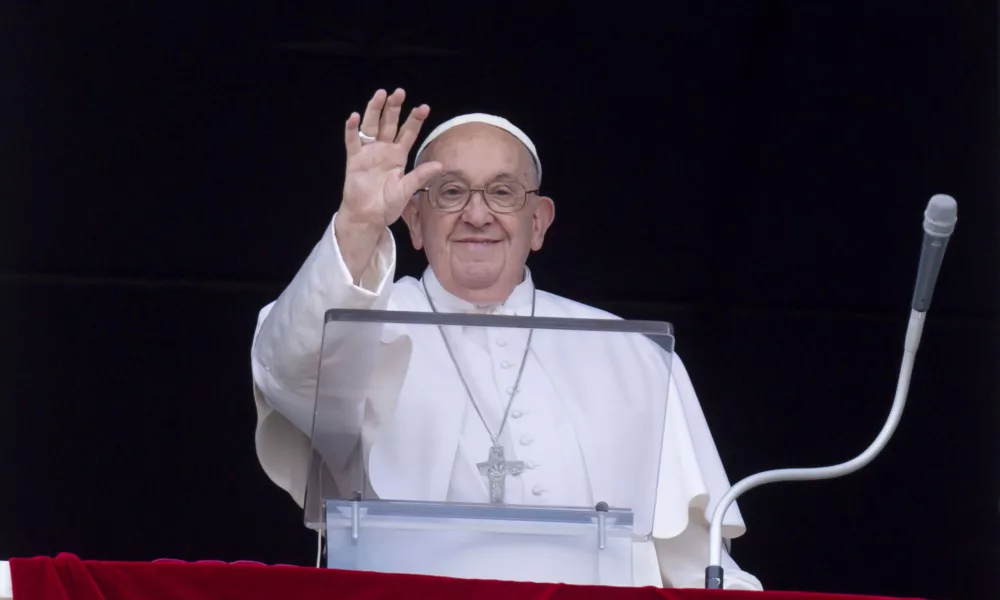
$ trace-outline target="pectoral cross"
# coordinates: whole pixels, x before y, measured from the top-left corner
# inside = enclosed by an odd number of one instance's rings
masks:
[[[503,446],[496,442],[490,449],[488,460],[477,465],[481,474],[487,478],[490,496],[490,503],[504,504],[505,482],[508,476],[517,476],[524,470],[524,463],[520,461],[506,461]]]

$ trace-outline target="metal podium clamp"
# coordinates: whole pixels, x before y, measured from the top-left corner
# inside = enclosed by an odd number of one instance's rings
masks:
[[[605,502],[602,501],[597,504],[595,508],[598,514],[598,546],[600,550],[605,550],[607,545],[606,519],[606,515],[609,510],[609,505]]]
[[[352,544],[356,545],[359,539],[360,531],[360,503],[362,496],[360,492],[354,492],[351,503],[351,536]]]

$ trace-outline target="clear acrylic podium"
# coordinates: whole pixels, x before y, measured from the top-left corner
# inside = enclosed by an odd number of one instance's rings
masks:
[[[324,533],[328,568],[483,579],[632,586],[633,544],[651,537],[674,343],[672,326],[665,322],[499,316],[363,310],[331,310],[326,313],[311,432],[312,454],[304,507],[306,526]],[[492,441],[481,419],[496,433],[513,392],[501,439],[507,461],[515,461],[517,474],[503,478],[504,503],[490,503],[486,463]],[[550,464],[565,457],[574,457],[576,479]]]

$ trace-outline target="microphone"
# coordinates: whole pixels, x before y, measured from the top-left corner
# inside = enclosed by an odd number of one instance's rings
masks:
[[[909,321],[905,337],[903,357],[893,403],[884,426],[870,446],[855,458],[840,464],[827,467],[780,469],[763,472],[747,477],[731,487],[722,497],[713,512],[710,529],[709,565],[705,572],[705,589],[724,589],[724,570],[722,566],[722,522],[730,506],[745,492],[768,483],[792,481],[809,481],[839,478],[853,473],[866,466],[884,449],[899,423],[907,398],[912,373],[925,319],[948,242],[957,222],[957,203],[951,196],[939,194],[931,197],[925,212],[924,237]]]
[[[925,212],[924,229],[924,238],[912,304],[912,310],[923,313],[928,312],[936,282],[948,242],[957,222],[957,203],[951,196],[939,194],[932,197]]]

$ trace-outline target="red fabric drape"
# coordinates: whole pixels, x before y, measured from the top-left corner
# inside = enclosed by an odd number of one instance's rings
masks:
[[[84,561],[71,554],[61,554],[54,558],[11,559],[10,564],[15,600],[149,600],[172,599],[196,600],[223,599],[379,600],[460,599],[485,600],[854,600],[860,597],[784,592],[744,592],[593,587],[455,579],[407,575],[396,575],[285,566],[265,566],[248,564],[192,563],[165,562],[143,563]]]

